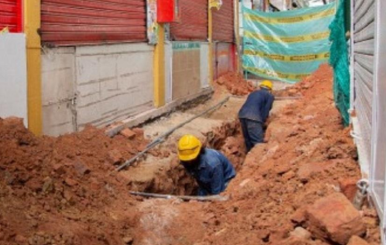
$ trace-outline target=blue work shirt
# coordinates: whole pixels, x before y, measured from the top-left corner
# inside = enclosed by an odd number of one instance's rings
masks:
[[[200,155],[199,162],[196,166],[191,166],[182,162],[183,165],[189,174],[193,176],[196,180],[199,186],[198,196],[215,195],[220,193],[225,190],[230,180],[236,176],[236,173],[234,168],[227,158],[221,153],[215,150],[206,148],[203,154]]]
[[[251,93],[248,97],[246,101],[240,110],[238,116],[241,119],[247,119],[263,123],[265,123],[265,122],[269,115],[269,113],[272,108],[273,103],[275,98],[274,97],[269,91],[263,88],[260,90],[258,90]]]

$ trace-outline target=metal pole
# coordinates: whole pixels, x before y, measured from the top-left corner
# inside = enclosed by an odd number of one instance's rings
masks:
[[[130,191],[131,196],[132,195],[145,197],[154,198],[173,199],[180,199],[188,201],[190,200],[205,201],[226,201],[229,199],[228,196],[213,195],[209,196],[181,196],[165,194],[150,193],[140,192]]]

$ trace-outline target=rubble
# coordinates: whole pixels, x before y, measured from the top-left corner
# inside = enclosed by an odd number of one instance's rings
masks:
[[[302,93],[303,98],[295,100],[281,111],[270,116],[270,123],[267,130],[267,144],[258,145],[248,153],[235,179],[231,181],[224,195],[230,196],[229,202],[196,205],[188,204],[173,204],[173,210],[181,215],[171,221],[176,229],[165,228],[163,232],[181,240],[161,240],[161,243],[179,244],[182,239],[188,244],[251,244],[320,245],[337,244],[332,239],[347,242],[353,234],[363,234],[366,241],[373,245],[380,244],[379,227],[374,226],[378,219],[366,210],[367,216],[361,217],[344,195],[340,193],[340,179],[360,179],[360,171],[357,161],[356,149],[348,130],[342,127],[340,114],[334,106],[332,96],[332,69],[325,65],[314,74],[303,81],[306,85],[302,84],[296,85]],[[351,231],[346,231],[344,226],[340,226],[341,230],[331,230],[332,234],[320,232],[320,227],[310,222],[310,210],[315,203],[337,192],[351,209],[347,221],[354,217],[354,222],[348,224],[357,224],[356,228],[350,226]],[[191,224],[198,218],[187,218],[184,213],[194,213],[196,217],[204,213],[206,217],[214,217],[203,223],[204,231]],[[311,233],[311,239],[300,238],[290,233],[300,226]],[[217,139],[208,142],[221,148],[226,140]],[[153,212],[167,211],[166,207],[152,207]],[[191,239],[191,233],[201,237],[199,240]],[[218,136],[226,139],[226,129]],[[329,210],[319,216],[328,217]],[[144,235],[151,235],[152,231],[146,231]],[[229,147],[229,152],[233,152],[233,147]],[[141,239],[136,243],[141,244]]]
[[[360,180],[356,178],[344,178],[346,179],[341,179],[339,182],[340,188],[342,193],[346,196],[348,200],[352,202],[353,201],[358,189],[357,186],[357,182]]]
[[[108,153],[115,149],[121,153],[122,157],[129,158],[138,151],[131,153],[126,147],[128,140],[117,136],[113,140],[104,134],[104,130],[100,130],[93,127],[87,127],[84,131],[55,138],[46,136],[36,137],[23,126],[21,119],[14,118],[0,119],[0,244],[103,244],[107,242],[113,244],[126,244],[131,241],[123,238],[131,236],[136,217],[133,206],[135,201],[127,192],[126,183],[122,181],[118,181],[113,171],[114,167],[110,162]],[[147,143],[141,135],[130,141],[134,145]]]
[[[351,236],[356,235],[362,235],[365,233],[366,229],[360,214],[342,193],[335,193],[317,201],[310,207],[306,210],[309,228],[313,233],[313,234],[321,239],[329,239],[342,245],[347,243]]]
[[[348,245],[369,245],[369,243],[368,243],[364,240],[361,238],[357,236],[352,236],[347,244]]]
[[[135,132],[128,128],[126,128],[120,131],[121,136],[122,135],[128,139],[134,139],[135,135],[136,137],[136,132]]]
[[[249,82],[243,78],[242,74],[232,73],[227,73],[216,80],[215,83],[217,86],[224,87],[230,94],[238,96],[246,95],[255,90],[256,88]]]
[[[129,195],[128,190],[156,191],[160,190],[179,195],[194,193],[195,187],[192,180],[178,163],[174,144],[163,144],[147,157],[155,161],[165,161],[158,165],[149,163],[146,167],[133,166],[120,173],[114,171],[117,163],[132,157],[149,143],[143,138],[143,130],[134,127],[128,135],[119,134],[112,138],[105,136],[104,131],[88,126],[84,131],[55,138],[46,136],[36,137],[26,130],[18,118],[0,119],[0,244],[134,244],[205,244],[310,245],[355,244],[364,241],[371,245],[380,244],[379,221],[374,210],[366,206],[361,213],[355,210],[345,196],[352,196],[354,182],[361,177],[357,161],[356,149],[349,134],[349,130],[342,127],[341,118],[333,103],[331,68],[323,65],[317,72],[289,90],[290,95],[301,93],[303,97],[270,116],[270,122],[266,136],[267,143],[258,145],[250,152],[246,154],[236,115],[230,115],[230,120],[206,134],[207,146],[221,150],[237,167],[237,177],[231,181],[224,195],[229,196],[229,201],[208,203],[136,198]],[[129,176],[139,176],[137,183],[130,182]],[[147,176],[155,172],[157,176]]]

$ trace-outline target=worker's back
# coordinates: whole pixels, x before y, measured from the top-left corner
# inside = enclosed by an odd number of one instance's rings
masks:
[[[225,156],[221,153],[213,149],[205,148],[202,153],[199,157],[199,164],[195,166],[191,166],[187,164],[182,163],[186,169],[197,181],[199,185],[199,196],[212,195],[218,194],[226,189],[226,184],[237,175],[233,166]]]
[[[240,110],[238,115],[240,119],[247,119],[263,123],[265,123],[266,120],[272,107],[273,101],[274,101],[274,97],[268,90],[264,89],[260,89],[251,93],[248,97],[246,101]]]

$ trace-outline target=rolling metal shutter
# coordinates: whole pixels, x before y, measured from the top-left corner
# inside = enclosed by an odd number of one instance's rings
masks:
[[[386,144],[386,134],[385,130],[386,118],[385,108],[386,84],[386,78],[385,61],[386,49],[385,45],[386,37],[384,30],[386,22],[386,4],[384,0],[357,0],[353,2],[352,9],[354,13],[353,18],[353,60],[354,65],[352,69],[353,73],[355,93],[354,104],[357,117],[353,119],[355,136],[358,147],[359,157],[361,165],[367,165],[365,178],[369,177],[370,183],[370,194],[380,217],[382,244],[385,242],[386,220],[386,154],[385,150]]]
[[[196,40],[207,41],[208,33],[208,0],[194,0],[196,1],[188,0],[179,0],[180,8],[181,18],[179,22],[173,23],[171,25],[171,40],[182,41]]]
[[[21,0],[0,0],[0,30],[1,30],[6,27],[8,27],[10,32],[21,32],[22,30],[22,14],[21,16],[22,5]]]
[[[234,1],[232,0],[223,0],[223,4],[220,9],[220,10],[213,9],[213,40],[215,41],[232,42],[234,41]]]
[[[91,44],[96,43],[127,42],[142,42],[147,40],[146,33],[146,0],[49,0],[42,0],[42,13],[41,20],[42,24],[41,28],[42,42],[46,44],[50,44],[55,46],[62,45]]]
[[[354,104],[361,133],[360,137],[362,137],[364,149],[366,153],[365,159],[367,163],[370,163],[371,149],[372,116],[373,81],[374,67],[373,61],[374,59],[374,41],[375,27],[374,23],[375,9],[375,0],[359,0],[354,2],[354,32],[353,36],[354,42],[354,76],[355,98]]]

